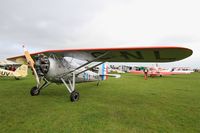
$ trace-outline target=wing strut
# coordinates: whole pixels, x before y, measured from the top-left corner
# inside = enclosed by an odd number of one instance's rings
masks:
[[[61,78],[67,75],[72,73],[81,68],[84,67],[89,64],[93,62],[106,55],[110,52],[108,51],[106,52],[92,60],[93,61],[88,61],[88,62],[84,64],[69,72],[64,74],[58,75],[56,76],[59,78]]]
[[[76,74],[76,76],[77,76],[82,73],[83,73],[88,70],[100,65],[106,62],[101,62],[91,67],[89,67],[89,68],[82,71]]]

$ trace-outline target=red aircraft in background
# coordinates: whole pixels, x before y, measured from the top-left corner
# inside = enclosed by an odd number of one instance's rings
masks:
[[[152,77],[159,77],[171,75],[187,74],[190,74],[194,71],[189,70],[191,71],[185,71],[181,69],[176,69],[178,68],[174,69],[174,68],[170,70],[168,69],[166,69],[159,67],[158,66],[156,63],[156,67],[144,67],[144,69],[140,70],[131,70],[130,73],[142,75],[140,74],[144,74],[144,78],[147,79],[147,76]]]

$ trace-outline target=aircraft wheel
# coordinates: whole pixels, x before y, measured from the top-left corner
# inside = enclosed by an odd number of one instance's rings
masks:
[[[70,98],[71,102],[74,102],[79,100],[79,93],[75,91],[74,91],[70,94]]]
[[[15,77],[16,80],[19,80],[21,78]]]
[[[39,95],[40,91],[36,86],[34,87],[30,90],[30,92],[31,96],[35,96]]]

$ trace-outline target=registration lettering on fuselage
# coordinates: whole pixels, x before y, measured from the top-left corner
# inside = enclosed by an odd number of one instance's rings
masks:
[[[0,75],[5,76],[9,76],[10,74],[10,72],[2,71],[0,71]]]

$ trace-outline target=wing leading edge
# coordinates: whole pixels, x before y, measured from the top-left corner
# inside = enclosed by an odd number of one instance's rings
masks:
[[[56,55],[58,57],[72,57],[77,59],[91,61],[95,59],[97,59],[94,61],[100,61],[100,62],[104,61],[113,62],[171,62],[181,60],[186,58],[192,55],[192,50],[187,48],[179,47],[130,47],[126,48],[102,48],[82,49],[74,49],[54,50],[49,50],[30,54],[34,58],[35,55],[40,54],[44,54],[48,56],[52,55]],[[8,58],[8,60],[10,60],[21,63],[25,61],[25,56],[23,55],[21,56],[20,56]]]

